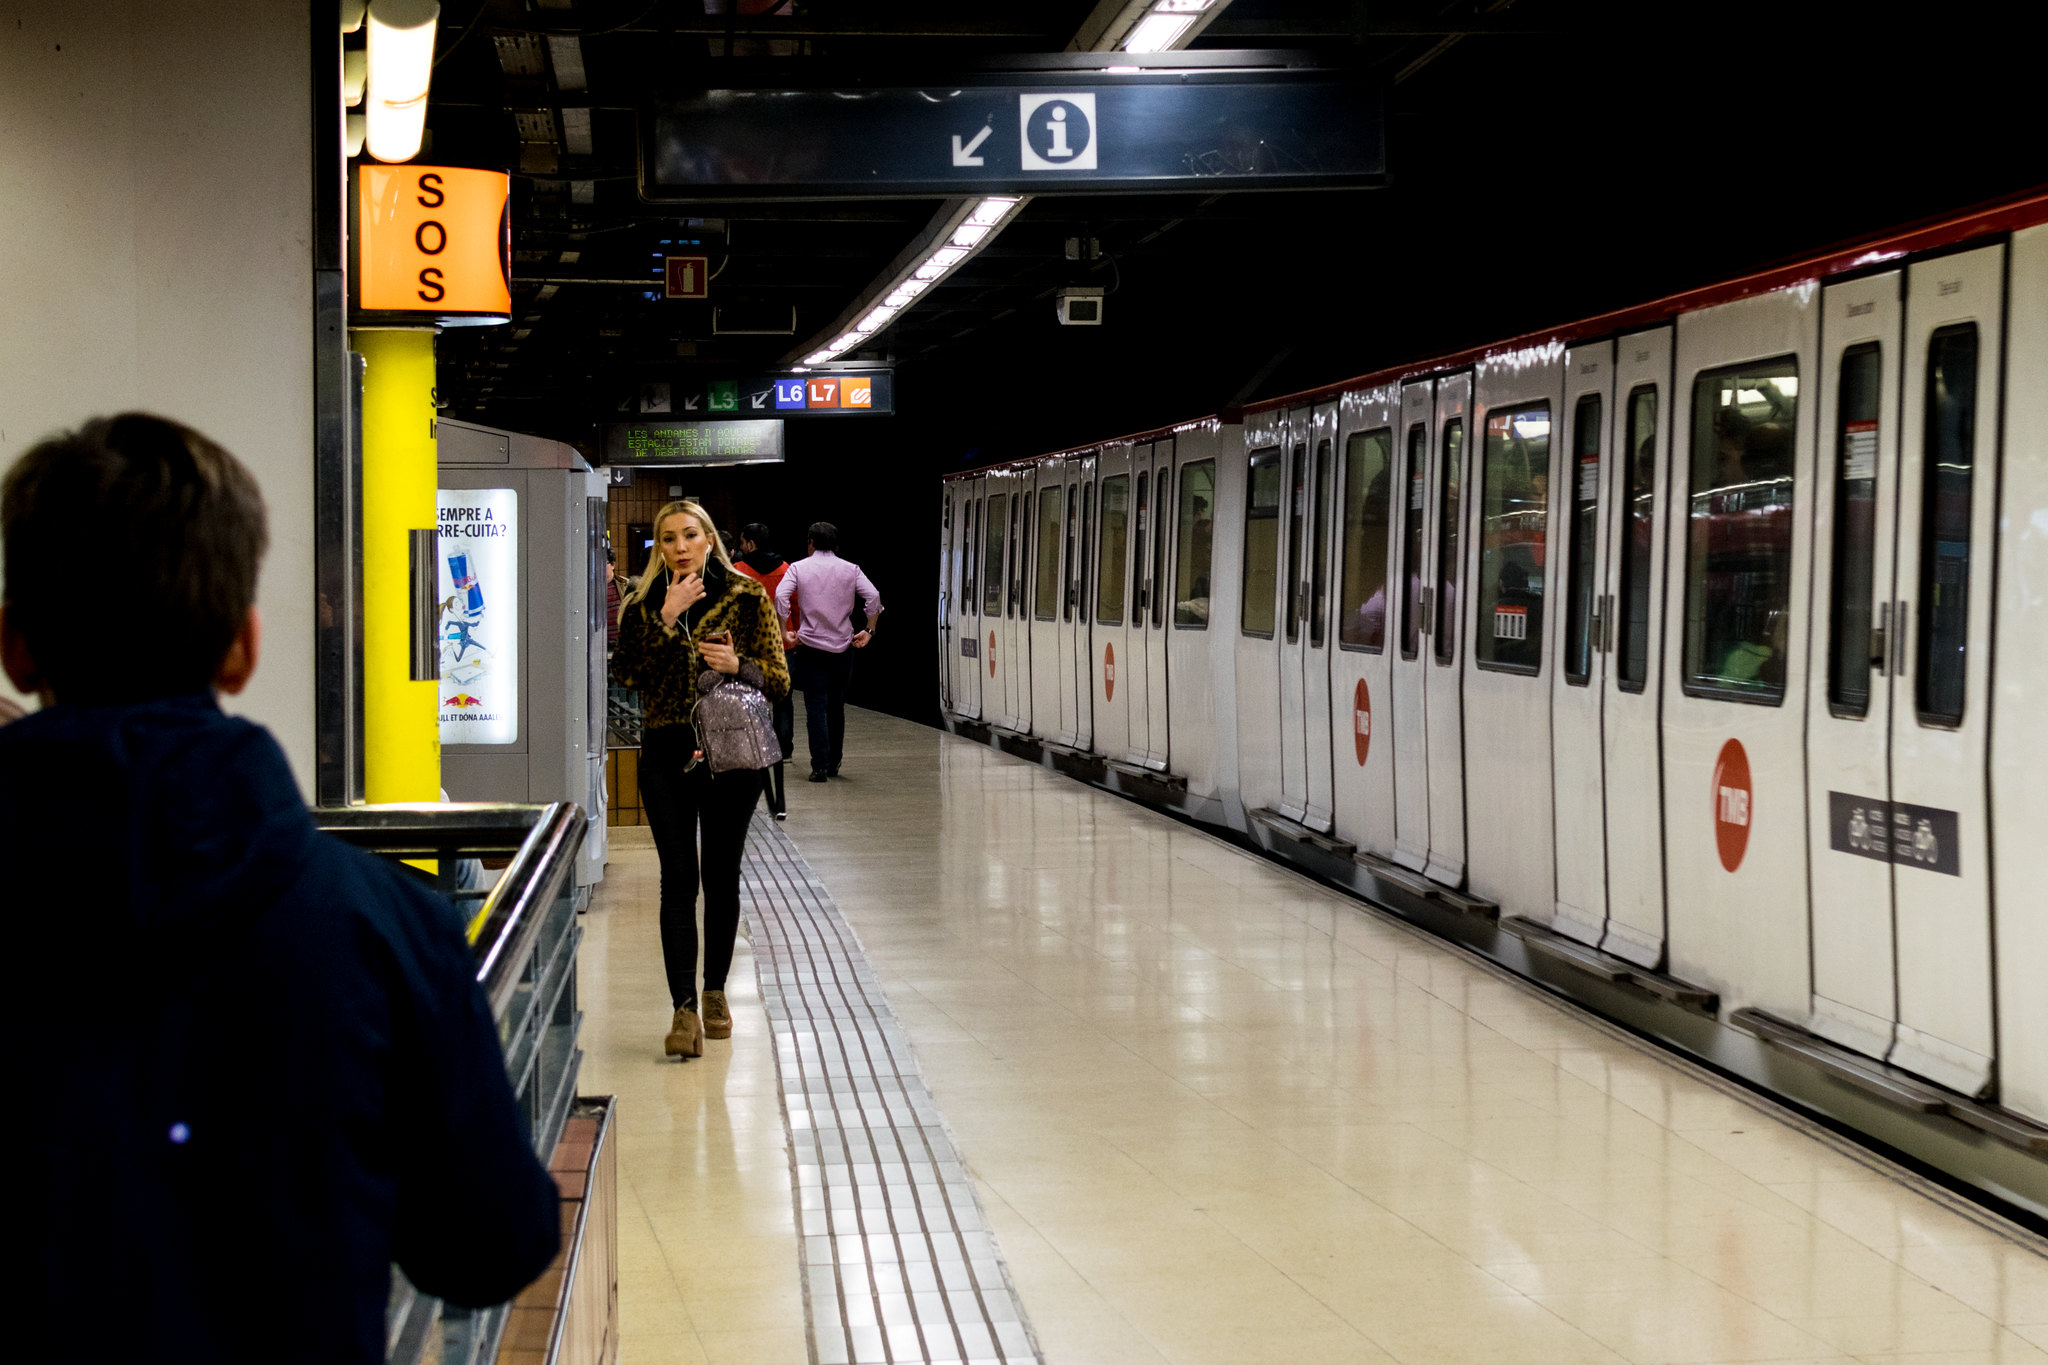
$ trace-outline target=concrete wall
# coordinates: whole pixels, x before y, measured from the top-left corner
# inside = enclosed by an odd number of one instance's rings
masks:
[[[9,0],[0,5],[0,470],[38,438],[96,415],[139,407],[179,419],[217,439],[255,471],[268,503],[272,540],[259,595],[267,635],[260,671],[233,709],[272,728],[310,797],[314,754],[313,433],[310,42],[306,7],[267,0],[202,4],[176,0]],[[82,528],[75,559],[49,568],[84,584],[112,551],[102,528]]]

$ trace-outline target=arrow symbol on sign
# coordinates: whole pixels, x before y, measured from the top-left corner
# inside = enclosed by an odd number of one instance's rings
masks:
[[[964,144],[960,135],[952,135],[952,164],[957,167],[980,166],[984,165],[984,159],[975,153],[992,132],[992,124],[986,126],[969,141]]]
[[[694,411],[698,409],[700,398],[697,396],[690,396],[685,398],[684,403],[684,407],[686,411]]]
[[[761,409],[765,407],[765,403],[768,395],[766,391],[749,395],[750,405],[753,409]]]

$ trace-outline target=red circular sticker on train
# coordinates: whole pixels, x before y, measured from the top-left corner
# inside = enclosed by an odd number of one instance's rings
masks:
[[[1739,741],[1731,738],[1722,746],[1712,778],[1716,844],[1720,862],[1726,871],[1735,872],[1743,861],[1750,832],[1752,813],[1752,778],[1745,750]]]
[[[1354,697],[1354,743],[1357,764],[1362,767],[1366,764],[1371,740],[1372,719],[1370,697],[1367,682],[1362,678],[1356,682]]]
[[[1116,677],[1115,657],[1113,644],[1106,644],[1104,654],[1105,700],[1113,700]]]
[[[988,641],[988,668],[991,679],[995,676],[997,663],[996,654],[996,633],[991,630]]]

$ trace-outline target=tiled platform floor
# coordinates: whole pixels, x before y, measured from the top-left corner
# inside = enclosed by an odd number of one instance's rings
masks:
[[[1720,1362],[2048,1363],[2048,1265],[2040,1245],[1952,1207],[1907,1179],[1338,895],[1132,805],[935,731],[855,712],[843,782],[793,786],[789,835],[859,937],[964,1159],[1049,1365],[1083,1362]],[[583,950],[588,1089],[621,1093],[625,1360],[804,1359],[802,1293],[769,1034],[744,951],[733,982],[738,1034],[701,1063],[661,1065],[662,999],[650,850],[621,849]]]

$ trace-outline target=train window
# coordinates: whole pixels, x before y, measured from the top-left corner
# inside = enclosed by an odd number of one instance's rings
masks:
[[[1783,700],[1790,625],[1796,418],[1798,383],[1796,360],[1790,357],[1702,373],[1695,379],[1687,541],[1687,588],[1683,685],[1689,694],[1776,705]]]
[[[1449,664],[1456,658],[1457,589],[1458,573],[1461,560],[1459,530],[1464,423],[1461,417],[1446,423],[1443,433],[1442,462],[1442,498],[1439,514],[1439,573],[1433,620],[1434,656],[1437,664]]]
[[[1326,438],[1317,444],[1314,464],[1313,559],[1309,572],[1310,580],[1309,621],[1311,646],[1321,649],[1326,644],[1327,626],[1329,541],[1331,520],[1330,489],[1332,442]]]
[[[1213,549],[1215,486],[1215,460],[1204,460],[1186,465],[1181,472],[1177,526],[1178,541],[1175,558],[1174,625],[1178,627],[1206,629],[1209,620],[1210,578]]]
[[[1354,433],[1346,440],[1342,542],[1343,567],[1340,583],[1339,643],[1341,648],[1379,652],[1384,649],[1389,525],[1392,434],[1389,429]]]
[[[1573,412],[1573,463],[1568,530],[1570,541],[1567,569],[1566,628],[1562,663],[1567,684],[1581,686],[1589,683],[1594,640],[1591,625],[1594,609],[1601,461],[1603,402],[1599,394],[1581,396]]]
[[[1917,691],[1917,715],[1922,724],[1956,726],[1964,720],[1978,357],[1977,325],[1964,324],[1936,330],[1929,342],[1922,455],[1923,480],[1921,516]]]
[[[1146,616],[1147,604],[1145,570],[1149,555],[1148,538],[1150,527],[1149,471],[1140,471],[1136,477],[1136,501],[1131,583],[1132,610],[1130,618],[1134,624],[1142,626]]]
[[[1028,515],[1026,507],[1027,493],[1020,492],[1011,498],[1009,513],[1009,568],[1007,601],[1005,615],[1013,618],[1020,613],[1024,570],[1023,537],[1028,536],[1029,524],[1024,518]]]
[[[1166,519],[1168,509],[1172,507],[1171,496],[1171,470],[1162,466],[1158,475],[1156,491],[1156,502],[1159,512],[1152,543],[1152,564],[1148,592],[1152,616],[1152,625],[1156,628],[1164,625],[1164,603],[1167,593],[1165,546],[1168,534]]]
[[[1876,342],[1850,347],[1841,360],[1838,405],[1830,614],[1829,702],[1832,715],[1863,719],[1868,713],[1873,638],[1874,572],[1876,538],[1881,352]]]
[[[1287,592],[1286,639],[1291,642],[1298,640],[1300,623],[1305,609],[1303,572],[1306,496],[1306,444],[1298,444],[1293,447],[1290,465],[1287,558]]]
[[[1035,614],[1037,619],[1047,621],[1057,620],[1060,594],[1060,488],[1050,487],[1041,490],[1038,497],[1039,513],[1035,593]]]
[[[1418,655],[1421,629],[1422,562],[1426,484],[1426,429],[1419,423],[1408,428],[1405,479],[1407,494],[1403,534],[1403,587],[1401,611],[1401,657],[1412,660]]]
[[[1283,474],[1277,447],[1253,453],[1250,459],[1245,527],[1241,629],[1245,634],[1268,638],[1274,633],[1279,545],[1279,518]]]
[[[1633,389],[1628,400],[1624,478],[1628,521],[1621,539],[1619,638],[1617,647],[1619,686],[1625,691],[1642,692],[1647,680],[1650,630],[1650,598],[1655,566],[1652,553],[1655,516],[1657,389],[1651,384]]]
[[[1004,506],[1007,495],[993,492],[987,497],[984,525],[985,535],[982,568],[983,589],[982,615],[992,617],[1001,615],[1003,603]]]
[[[1097,621],[1106,624],[1120,624],[1124,621],[1128,560],[1128,529],[1131,480],[1129,474],[1103,479],[1097,577]]]
[[[1477,662],[1480,668],[1538,674],[1542,655],[1551,417],[1548,403],[1536,403],[1488,415],[1483,449],[1482,500],[1478,570]]]
[[[1073,619],[1079,571],[1075,555],[1078,508],[1077,491],[1075,485],[1068,485],[1066,491],[1066,547],[1067,580],[1061,619],[1069,622]]]

